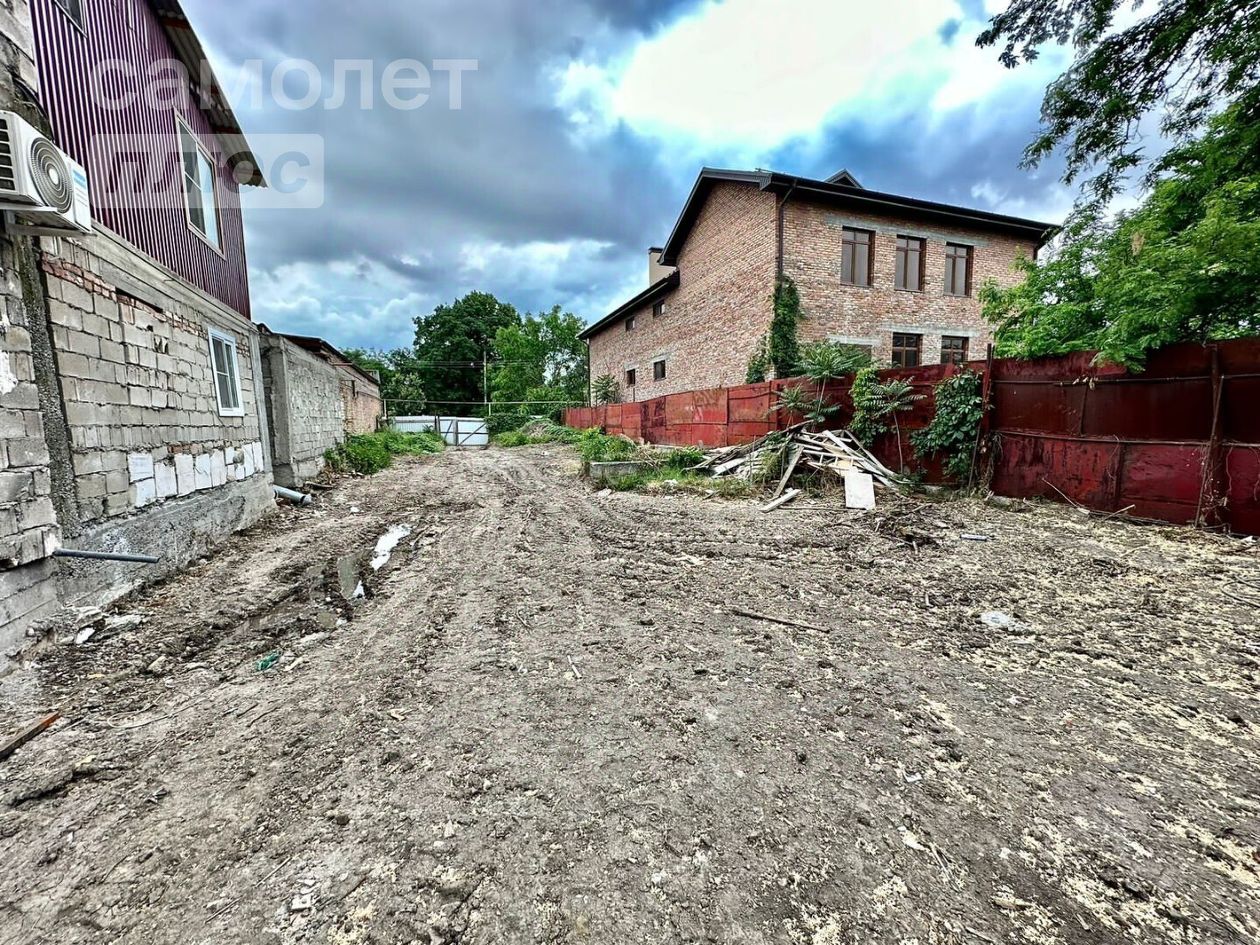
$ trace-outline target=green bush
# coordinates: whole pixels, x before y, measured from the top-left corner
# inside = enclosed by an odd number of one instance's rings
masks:
[[[395,430],[386,430],[371,434],[351,435],[339,446],[325,452],[326,464],[336,473],[352,472],[364,475],[372,475],[388,467],[394,455],[422,455],[440,452],[446,444],[436,432],[405,433]]]
[[[979,374],[967,371],[942,380],[935,388],[935,413],[929,426],[911,435],[911,442],[917,452],[924,456],[934,453],[944,454],[946,472],[958,481],[969,479],[979,429],[983,416],[982,380]]]
[[[626,438],[604,434],[600,430],[592,428],[580,432],[575,444],[583,460],[588,463],[599,462],[615,462],[635,459],[640,453],[640,448],[634,443]]]

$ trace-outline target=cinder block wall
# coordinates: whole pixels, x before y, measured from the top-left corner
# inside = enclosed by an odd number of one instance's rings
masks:
[[[776,262],[776,202],[773,195],[740,184],[719,184],[713,188],[679,257],[680,284],[664,300],[664,313],[653,317],[651,304],[636,313],[634,331],[627,331],[621,321],[590,339],[590,369],[592,379],[608,373],[621,384],[623,401],[643,400],[674,392],[743,383],[749,358],[771,320]],[[653,364],[660,359],[666,361],[666,379],[654,381]],[[626,371],[633,367],[638,379],[633,389],[626,386]]]
[[[57,607],[54,560],[49,556],[58,546],[59,534],[52,495],[51,458],[45,439],[33,330],[39,330],[39,291],[32,238],[0,231],[0,489],[0,661],[21,641],[26,625],[51,613]],[[15,90],[15,77],[32,89],[39,87],[30,14],[26,1],[0,5],[0,109],[19,111],[38,124],[39,118]]]
[[[280,485],[295,488],[319,474],[324,467],[326,451],[343,442],[346,434],[346,411],[341,389],[341,372],[330,363],[278,335],[264,334],[263,374],[266,387],[266,401],[273,446],[275,480]]]
[[[863,215],[798,201],[788,201],[784,219],[784,272],[798,285],[804,318],[799,329],[802,341],[829,339],[870,346],[877,363],[890,363],[893,331],[922,334],[922,364],[940,363],[941,335],[968,337],[970,357],[981,358],[992,337],[992,327],[983,319],[977,296],[980,287],[990,278],[1008,286],[1022,279],[1013,266],[1021,253],[1032,258],[1036,245],[1007,236],[925,224],[911,220]],[[868,287],[847,285],[840,281],[842,232],[845,226],[875,231],[873,284]],[[925,287],[919,292],[895,289],[896,237],[911,236],[926,240]],[[945,251],[947,241],[973,246],[973,292],[969,298],[944,295]]]
[[[265,416],[260,394],[258,336],[255,325],[203,292],[171,275],[115,234],[100,230],[87,240],[43,239],[40,266],[71,462],[69,477],[53,472],[53,490],[68,493],[62,522],[65,544],[85,550],[151,554],[163,559],[158,567],[63,561],[60,570],[64,600],[101,603],[185,566],[273,508]],[[221,415],[216,399],[209,339],[210,328],[235,336],[242,408],[240,416]]]

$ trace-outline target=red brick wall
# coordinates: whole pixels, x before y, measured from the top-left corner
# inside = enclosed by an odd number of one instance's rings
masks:
[[[983,320],[976,296],[981,285],[990,277],[1007,286],[1020,278],[1012,267],[1020,253],[1032,257],[1036,244],[1001,235],[882,217],[872,217],[830,207],[790,201],[785,215],[784,268],[797,284],[805,317],[799,334],[804,341],[829,338],[872,346],[877,363],[889,363],[893,331],[923,334],[922,364],[939,363],[941,335],[969,336],[969,358],[982,358],[992,335],[990,326]],[[875,231],[874,279],[870,288],[841,284],[841,232],[844,225]],[[894,289],[896,239],[900,235],[926,239],[925,285],[921,293]],[[947,241],[973,245],[972,297],[960,298],[944,295],[945,248]]]
[[[621,320],[590,339],[591,378],[609,374],[621,384],[623,401],[643,400],[669,393],[743,383],[750,354],[770,324],[776,255],[776,198],[749,186],[726,183],[715,186],[679,256],[680,285],[665,298],[665,314],[654,318],[650,303],[637,313],[635,330],[627,332]],[[665,358],[668,372],[665,381],[653,381],[653,362]],[[625,387],[625,371],[632,366],[638,372],[635,388]]]

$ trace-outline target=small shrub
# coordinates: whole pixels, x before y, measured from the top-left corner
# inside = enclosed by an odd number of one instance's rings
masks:
[[[444,440],[435,432],[405,433],[390,429],[371,434],[350,435],[341,445],[325,452],[325,459],[329,468],[338,473],[352,472],[364,475],[372,475],[388,467],[394,455],[422,455],[440,452],[445,447]]]
[[[581,431],[576,444],[580,455],[585,463],[602,462],[616,462],[634,459],[640,454],[640,448],[633,442],[623,437],[609,436],[596,429]]]

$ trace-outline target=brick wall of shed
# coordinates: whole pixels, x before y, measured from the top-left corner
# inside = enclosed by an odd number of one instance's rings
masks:
[[[345,416],[345,433],[348,435],[372,433],[377,431],[383,408],[379,386],[370,382],[356,372],[339,366],[340,386]]]
[[[748,360],[770,324],[776,261],[776,201],[773,196],[746,185],[724,183],[716,185],[705,203],[679,257],[680,285],[665,298],[665,313],[654,318],[651,304],[637,312],[635,330],[627,332],[621,320],[590,339],[591,378],[609,374],[621,384],[624,401],[643,400],[673,392],[744,383]],[[653,380],[653,362],[664,359],[667,376],[662,382]],[[638,382],[632,390],[624,385],[628,368],[635,368]]]
[[[346,434],[345,403],[342,396],[340,371],[327,361],[278,335],[263,335],[264,354],[263,365],[273,449],[275,480],[282,486],[297,487],[318,475],[325,467],[325,452],[343,442]]]
[[[991,278],[1006,286],[1020,281],[1014,265],[1019,255],[1034,256],[1035,244],[1007,236],[892,218],[876,217],[793,200],[788,203],[784,223],[784,271],[798,284],[804,317],[799,331],[803,341],[831,339],[871,346],[877,363],[890,363],[892,332],[922,334],[922,364],[940,363],[941,335],[969,337],[969,357],[981,358],[992,337],[991,327],[983,320],[976,296],[982,283]],[[849,286],[840,282],[842,228],[846,226],[875,231],[874,280],[870,287]],[[926,240],[925,285],[919,293],[895,289],[896,237],[911,236]],[[947,241],[973,246],[973,294],[964,298],[944,295],[945,249]]]

